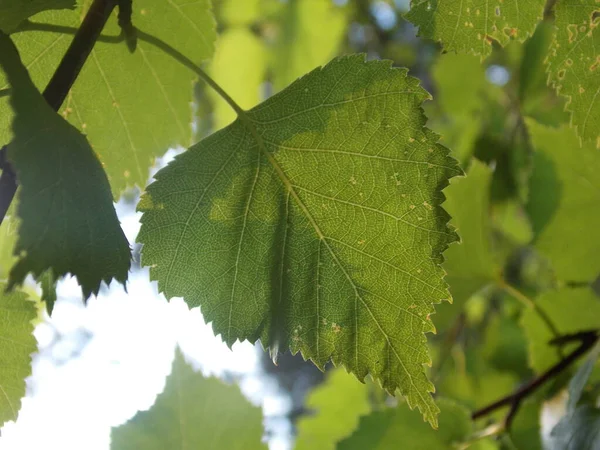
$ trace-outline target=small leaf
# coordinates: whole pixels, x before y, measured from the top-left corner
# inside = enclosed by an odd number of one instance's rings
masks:
[[[369,372],[392,394],[399,388],[411,407],[418,406],[428,420],[434,423],[437,407],[428,393],[434,390],[422,367],[430,362],[424,334],[434,329],[429,317],[434,304],[449,298],[441,267],[441,252],[458,237],[445,225],[449,217],[440,206],[449,177],[462,173],[434,133],[424,127],[426,119],[419,105],[429,96],[405,70],[392,69],[386,61],[364,62],[363,55],[339,58],[308,75],[176,158],[168,167],[160,171],[137,207],[144,212],[139,239],[144,245],[142,261],[167,297],[182,296],[191,307],[201,305],[204,317],[230,346],[237,340],[260,341],[273,352],[299,351],[321,368],[331,359],[337,365],[343,364],[362,381]]]
[[[444,206],[446,210],[452,217],[451,223],[457,230],[461,237],[461,242],[451,245],[444,254],[445,260],[443,266],[447,273],[446,280],[449,284],[455,305],[443,304],[437,307],[433,320],[437,327],[444,328],[450,324],[452,319],[462,311],[462,306],[471,296],[496,279],[496,272],[491,253],[491,229],[489,217],[489,209],[490,185],[492,172],[486,165],[474,159],[469,170],[466,178],[455,178],[444,192],[447,198]]]
[[[439,429],[435,430],[428,426],[415,414],[404,408],[400,407],[379,412],[375,412],[361,419],[359,426],[352,436],[341,441],[337,446],[337,450],[390,450],[402,448],[414,450],[447,450],[453,448],[453,444],[458,444],[465,440],[473,432],[469,411],[451,400],[439,399],[438,403],[440,407],[439,424]]]
[[[541,403],[537,400],[525,400],[519,408],[513,420],[509,431],[511,440],[517,450],[543,450],[541,439]]]
[[[570,413],[574,411],[580,399],[585,386],[588,381],[596,363],[600,355],[600,343],[597,343],[589,354],[584,362],[570,381],[569,386],[569,398],[567,406],[567,412]]]
[[[16,420],[21,406],[21,399],[25,394],[25,378],[31,374],[31,360],[30,356],[36,349],[36,341],[33,335],[33,326],[32,322],[36,317],[37,313],[35,305],[32,301],[29,301],[24,293],[17,291],[6,293],[6,284],[0,283],[0,427],[8,420]]]
[[[314,415],[301,417],[297,425],[297,440],[294,450],[334,450],[338,441],[350,435],[358,425],[359,417],[370,412],[371,408],[368,396],[368,386],[358,382],[354,376],[350,375],[341,369],[335,369],[328,377],[324,384],[313,390],[309,395],[306,401],[306,408],[314,411]]]
[[[535,300],[537,304],[556,325],[560,334],[570,334],[585,330],[600,328],[600,301],[591,289],[587,288],[565,288],[544,293]],[[540,317],[532,308],[528,308],[523,313],[521,325],[529,341],[529,358],[531,368],[540,373],[559,361],[557,353],[557,347],[549,344],[554,337]]]
[[[11,84],[11,101],[15,114],[13,124],[14,138],[8,146],[8,156],[16,170],[20,186],[17,212],[20,222],[18,238],[15,249],[17,260],[10,273],[9,288],[22,283],[29,272],[37,278],[50,269],[56,278],[70,273],[76,276],[86,297],[98,292],[101,281],[109,282],[114,278],[124,284],[130,265],[130,250],[115,212],[107,178],[93,150],[83,135],[51,109],[33,85],[26,69],[22,66],[15,48],[7,36],[0,34],[0,65]]]
[[[597,28],[600,24],[600,3],[588,0],[565,0],[556,2],[555,9],[555,21],[556,33],[547,58],[549,81],[556,89],[558,93],[569,99],[566,109],[572,113],[571,125],[576,128],[578,136],[584,141],[591,141],[590,145],[600,149],[600,32]]]
[[[598,206],[600,202],[600,153],[590,142],[580,148],[574,131],[565,126],[556,129],[540,125],[528,119],[527,124],[535,151],[533,172],[530,181],[530,196],[527,208],[535,234],[534,245],[545,256],[550,259],[558,278],[565,281],[592,282],[600,272],[600,210]]]
[[[495,2],[478,2],[458,0],[412,0],[410,11],[404,16],[419,28],[419,36],[440,41],[446,50],[480,55],[482,59],[491,53],[492,43],[496,40],[502,47],[513,39],[523,42],[532,34],[538,22],[542,19],[545,0],[529,0],[525,2],[517,0],[510,0]]]
[[[9,34],[24,20],[40,12],[53,9],[75,9],[75,0],[0,0],[0,31]]]
[[[242,450],[267,449],[266,445],[261,443],[262,429],[262,415],[260,409],[249,404],[236,386],[229,386],[214,378],[204,378],[202,374],[194,371],[177,349],[171,375],[167,379],[164,391],[158,396],[154,405],[150,410],[139,412],[128,422],[112,430],[111,450],[157,450],[212,449]]]
[[[17,219],[15,216],[15,205],[18,201],[14,198],[13,200],[7,214],[0,225],[0,280],[4,280],[8,279],[9,272],[15,261],[14,250],[18,235],[18,228]]]

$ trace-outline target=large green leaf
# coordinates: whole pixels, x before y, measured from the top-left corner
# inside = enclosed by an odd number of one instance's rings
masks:
[[[451,319],[461,312],[462,306],[471,296],[496,279],[496,272],[492,257],[491,246],[491,233],[489,203],[490,187],[492,172],[486,165],[474,159],[469,170],[466,178],[455,178],[450,185],[444,192],[447,198],[445,208],[452,217],[452,223],[457,229],[461,237],[461,242],[450,246],[444,255],[445,261],[443,266],[447,273],[446,281],[450,284],[450,290],[456,305],[442,304],[436,308],[436,313],[433,317],[436,327],[443,328],[450,324]]]
[[[214,378],[205,378],[188,364],[179,350],[177,350],[171,374],[167,379],[164,391],[159,394],[153,407],[147,411],[138,412],[129,422],[112,430],[111,450],[163,450],[206,449],[249,450],[268,449],[261,441],[262,429],[262,415],[260,409],[249,404],[236,386],[229,386]]]
[[[280,26],[279,34],[272,53],[273,83],[277,92],[316,66],[323,65],[336,55],[345,35],[349,14],[348,8],[338,5],[330,0],[290,0],[281,11]]]
[[[336,369],[329,376],[323,385],[311,392],[306,401],[306,408],[314,411],[314,415],[301,418],[297,425],[297,438],[295,450],[311,449],[328,450],[334,450],[338,441],[350,435],[358,425],[360,416],[367,414],[371,411],[367,385],[358,382],[356,378],[341,369]]]
[[[40,12],[53,9],[73,9],[75,6],[75,0],[0,0],[0,31],[7,33],[11,32],[24,20]]]
[[[495,2],[471,0],[412,0],[410,11],[406,14],[406,18],[419,27],[420,36],[441,42],[445,49],[454,51],[479,55],[483,58],[491,53],[493,40],[497,42],[504,47],[512,38],[523,42],[532,34],[537,24],[542,18],[545,0],[527,0],[526,2],[517,0],[500,0]]]
[[[558,277],[563,280],[589,282],[595,279],[600,272],[600,211],[597,207],[600,203],[600,153],[591,142],[584,145],[581,149],[574,131],[565,126],[556,129],[543,126],[529,120],[527,124],[536,152],[534,156],[534,168],[530,181],[530,197],[527,207],[535,235],[534,245],[544,255],[550,259]]]
[[[0,282],[0,427],[8,420],[16,420],[21,404],[21,399],[25,394],[25,378],[31,374],[30,356],[36,349],[36,341],[33,335],[33,326],[32,322],[36,316],[36,308],[34,303],[28,300],[25,294],[17,291],[10,293],[6,293],[6,285]]]
[[[559,93],[568,98],[567,110],[572,112],[572,124],[577,130],[578,136],[600,149],[600,32],[597,28],[600,24],[600,2],[589,0],[565,0],[556,2],[555,9],[555,18],[556,34],[547,59],[548,66],[549,80]]]
[[[542,294],[536,301],[538,305],[556,325],[560,334],[566,334],[575,333],[579,331],[600,328],[600,300],[590,288],[564,288]],[[521,324],[529,342],[529,354],[530,366],[537,372],[543,372],[560,360],[557,352],[557,347],[549,344],[554,337],[544,322],[533,309],[526,309],[523,314]]]
[[[49,269],[56,278],[70,273],[76,276],[86,297],[98,291],[102,280],[108,282],[113,278],[124,283],[130,266],[130,249],[119,223],[113,204],[108,180],[91,146],[80,132],[52,110],[34,86],[9,38],[0,33],[0,67],[11,84],[11,104],[15,113],[12,128],[14,136],[7,149],[8,157],[15,167],[20,186],[17,211],[20,221],[18,236],[14,250],[17,260],[10,273],[9,286],[22,283],[29,272],[38,278]]]
[[[469,413],[467,409],[449,400],[441,399],[437,401],[440,407],[439,430],[434,430],[429,427],[416,415],[402,408],[396,408],[370,414],[361,419],[359,426],[352,436],[341,441],[337,446],[337,450],[393,450],[400,449],[423,450],[447,450],[466,440],[473,431]]]
[[[384,60],[365,63],[362,55],[339,58],[305,76],[279,94],[245,114],[233,124],[201,142],[159,172],[138,206],[144,212],[139,239],[143,244],[143,264],[150,266],[151,278],[159,281],[159,288],[167,297],[182,296],[191,307],[201,305],[204,317],[230,346],[237,340],[260,341],[273,351],[299,351],[321,368],[329,361],[344,365],[361,380],[370,372],[391,394],[399,387],[411,407],[418,406],[428,420],[435,424],[436,407],[429,393],[434,387],[426,378],[422,364],[430,364],[424,333],[435,330],[429,316],[434,310],[432,305],[450,297],[443,276],[441,252],[458,237],[447,226],[448,216],[440,206],[449,177],[462,173],[436,135],[424,127],[426,119],[419,105],[429,96],[405,70],[393,69]]]
[[[191,145],[192,135],[192,86],[196,75],[163,51],[140,38],[135,53],[131,54],[124,42],[114,43],[101,41],[97,43],[61,110],[61,114],[85,132],[108,175],[114,196],[118,197],[125,187],[135,185],[146,186],[151,164],[170,147]],[[185,0],[150,0],[134,3],[133,23],[142,31],[163,40],[189,59],[199,62],[212,56],[215,33],[210,0],[189,1]],[[70,35],[32,31],[14,35],[24,63],[39,89],[45,87],[71,39]],[[74,11],[48,12],[36,17],[39,22],[78,27],[85,8]],[[8,105],[0,100],[0,137],[10,115]],[[115,14],[102,32],[106,35],[117,36],[120,32]],[[7,85],[0,77],[0,90]]]

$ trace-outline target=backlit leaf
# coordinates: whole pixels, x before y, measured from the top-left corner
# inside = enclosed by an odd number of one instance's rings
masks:
[[[355,377],[338,368],[330,374],[324,384],[310,393],[306,401],[306,408],[315,415],[302,417],[297,424],[298,429],[295,450],[334,450],[338,441],[350,435],[358,425],[360,416],[367,414],[371,411],[368,395],[368,386],[358,382]]]
[[[532,34],[537,24],[542,18],[545,0],[529,0],[525,2],[518,0],[500,0],[483,2],[472,0],[412,0],[410,11],[404,16],[419,28],[419,36],[440,41],[446,50],[480,55],[482,59],[491,53],[492,42],[496,41],[503,46],[513,39],[524,41]]]
[[[6,33],[10,33],[24,20],[40,12],[53,9],[73,9],[75,6],[75,0],[0,0],[0,31]]]
[[[16,420],[21,404],[21,399],[25,394],[25,378],[31,374],[31,360],[30,356],[36,349],[36,341],[33,335],[33,326],[32,322],[36,317],[36,308],[34,303],[28,300],[24,293],[17,291],[6,293],[6,284],[0,283],[0,426],[10,420]]]
[[[329,360],[345,366],[361,380],[369,373],[392,394],[399,388],[411,407],[418,406],[427,420],[434,423],[437,409],[429,393],[434,388],[425,375],[423,365],[430,363],[424,333],[434,331],[429,316],[434,310],[433,304],[449,298],[441,267],[441,252],[458,237],[446,226],[448,216],[440,206],[449,177],[462,173],[432,132],[424,127],[425,117],[419,105],[429,96],[405,70],[393,69],[384,60],[365,63],[362,56],[339,58],[311,73],[181,155],[158,174],[137,207],[144,212],[139,240],[144,244],[142,260],[167,297],[182,296],[191,307],[201,305],[204,317],[229,345],[238,340],[260,341],[274,353],[291,349],[323,367]]]
[[[591,141],[591,145],[600,149],[600,32],[598,28],[600,24],[600,2],[588,0],[565,0],[556,2],[555,9],[555,18],[556,34],[547,59],[548,66],[549,80],[559,93],[568,98],[567,110],[572,113],[571,125],[576,127],[578,136],[585,141]]]
[[[37,278],[50,269],[56,278],[70,273],[77,277],[85,297],[98,292],[102,280],[108,282],[113,278],[124,284],[130,265],[130,249],[119,223],[113,204],[108,180],[91,146],[80,132],[52,110],[34,86],[9,38],[0,34],[0,67],[11,84],[11,104],[15,113],[12,126],[14,137],[7,148],[8,156],[16,171],[19,184],[17,213],[20,221],[17,243],[14,250],[17,260],[10,272],[9,287],[20,284],[30,272]]]
[[[138,412],[132,419],[123,425],[112,430],[111,450],[180,450],[191,449],[266,450],[267,446],[260,441],[263,432],[261,410],[249,404],[236,386],[229,386],[214,378],[206,378],[200,373],[195,371],[185,360],[181,352],[177,350],[171,374],[167,379],[164,391],[158,396],[151,410]]]
[[[550,259],[558,277],[563,280],[589,282],[596,278],[600,272],[600,210],[598,206],[600,202],[600,153],[592,143],[586,143],[581,149],[574,131],[565,126],[556,129],[543,126],[533,121],[526,121],[534,148],[534,167],[530,182],[530,195],[527,207],[535,235],[534,246],[545,256]]]

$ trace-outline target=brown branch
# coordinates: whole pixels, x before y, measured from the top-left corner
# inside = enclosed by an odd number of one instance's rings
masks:
[[[550,344],[559,345],[576,340],[581,343],[576,349],[545,372],[517,390],[513,393],[498,400],[474,412],[471,417],[474,421],[485,416],[501,408],[507,406],[511,407],[508,414],[505,419],[505,429],[509,428],[512,420],[516,414],[522,401],[547,382],[561,373],[580,357],[593,347],[600,337],[600,330],[592,330],[562,337],[553,340]]]
[[[43,93],[44,98],[55,111],[59,109],[78,76],[107,21],[117,4],[117,0],[94,0],[60,63]],[[0,176],[0,226],[17,191],[17,178],[16,173],[7,157],[7,147],[3,146],[0,150],[0,168],[3,172]]]

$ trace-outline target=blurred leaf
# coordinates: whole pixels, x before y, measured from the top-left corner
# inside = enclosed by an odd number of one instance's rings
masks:
[[[465,302],[475,293],[496,279],[496,271],[493,263],[490,245],[491,233],[489,217],[489,194],[491,174],[491,170],[481,162],[474,159],[465,178],[455,178],[444,192],[447,198],[444,206],[446,210],[452,217],[451,224],[456,227],[461,237],[461,242],[451,245],[444,254],[445,260],[443,266],[447,273],[446,280],[449,284],[454,304],[442,304],[436,307],[436,313],[433,317],[435,326],[442,329],[449,325],[452,319],[460,313]]]
[[[5,284],[0,283],[0,393],[0,427],[8,420],[16,420],[21,406],[21,400],[25,393],[25,378],[31,374],[31,360],[30,356],[36,349],[36,341],[32,333],[34,328],[32,322],[36,317],[36,308],[34,303],[28,300],[26,294],[18,291],[7,293]]]
[[[219,15],[223,23],[229,26],[237,26],[250,25],[261,17],[261,6],[262,0],[225,0],[221,6]],[[240,51],[239,55],[242,56],[243,52]]]
[[[297,424],[298,429],[295,450],[311,449],[330,450],[334,449],[338,441],[350,435],[357,427],[360,416],[367,414],[372,410],[368,398],[368,386],[357,381],[355,377],[347,373],[342,369],[335,369],[328,377],[324,384],[313,390],[309,395],[306,401],[306,409],[314,410],[314,415],[302,417]]]
[[[266,74],[266,63],[267,55],[262,41],[258,38],[247,28],[243,27],[227,30],[218,37],[215,55],[209,67],[210,74],[220,85],[242,108],[247,109],[257,105],[261,100],[261,87]],[[235,111],[217,94],[210,89],[209,94],[214,104],[214,129],[219,130],[235,120],[236,116]]]
[[[503,2],[492,2],[478,3],[470,1],[466,2],[462,0],[411,0],[411,10],[404,16],[419,28],[419,36],[441,42],[445,50],[480,55],[482,59],[491,53],[492,42],[496,41],[504,47],[512,38],[523,42],[532,34],[537,24],[542,18],[545,0],[529,0],[525,2],[514,0]]]
[[[150,168],[157,156],[161,156],[168,148],[180,145],[189,146],[192,141],[192,84],[197,76],[166,52],[139,38],[136,51],[132,54],[124,43],[97,42],[89,58],[61,110],[61,114],[85,133],[107,173],[114,197],[118,198],[123,190],[134,185],[142,187],[147,184]],[[189,1],[185,0],[147,0],[142,3],[134,1],[133,22],[141,31],[163,40],[194,62],[205,60],[212,55],[215,30],[210,0]],[[13,35],[23,61],[38,88],[45,87],[71,40],[71,36],[60,33],[30,31]],[[80,8],[76,11],[50,11],[36,17],[36,21],[46,24],[79,27],[85,8]],[[6,101],[0,98],[0,142],[5,139],[2,134],[12,115]],[[118,36],[121,31],[114,15],[103,30],[104,35]],[[0,76],[0,89],[7,86],[6,80]]]
[[[40,12],[53,9],[73,9],[75,6],[75,0],[0,0],[0,31],[9,34],[22,22],[26,19]]]
[[[536,153],[534,157],[534,168],[530,182],[530,197],[527,207],[535,235],[534,245],[544,255],[549,258],[559,279],[567,281],[591,282],[600,272],[600,210],[598,206],[600,202],[600,152],[589,143],[580,148],[574,131],[565,126],[557,129],[548,128],[528,119],[527,124]]]
[[[10,269],[16,260],[14,253],[14,249],[18,234],[18,226],[17,219],[15,216],[15,206],[17,202],[15,198],[9,209],[0,226],[0,280],[4,281],[8,279]]]
[[[372,413],[361,418],[359,426],[351,436],[338,443],[337,450],[396,450],[400,448],[415,450],[446,450],[453,448],[452,445],[466,440],[473,431],[469,411],[451,400],[439,399],[438,403],[440,408],[439,423],[439,430],[434,430],[422,421],[418,415],[402,407]]]
[[[481,350],[482,355],[490,365],[499,371],[509,371],[524,377],[528,376],[527,359],[527,341],[523,331],[514,317],[497,314],[491,318],[486,327]]]
[[[570,334],[585,330],[600,328],[600,300],[591,289],[587,288],[565,288],[544,293],[535,300],[537,304],[556,325],[560,334]],[[554,337],[546,325],[533,309],[529,308],[523,312],[521,324],[529,342],[529,357],[530,365],[536,372],[541,373],[559,361],[557,353],[557,347],[549,344]],[[569,351],[570,346],[566,346],[565,352]]]
[[[179,349],[177,349],[171,375],[167,377],[165,389],[156,399],[155,403],[150,410],[139,412],[125,424],[112,429],[111,440],[111,450],[155,450],[214,449],[241,450],[268,449],[261,441],[262,429],[262,415],[260,409],[249,404],[236,386],[229,386],[214,378],[206,378],[200,373],[195,371],[185,360]]]
[[[339,58],[307,75],[277,95],[248,112],[231,125],[196,145],[159,172],[137,208],[144,212],[139,240],[144,244],[142,261],[167,297],[182,296],[190,306],[201,306],[205,318],[230,346],[238,340],[260,341],[273,352],[298,351],[321,368],[330,360],[354,373],[361,381],[369,372],[391,395],[399,388],[411,407],[418,406],[427,420],[435,423],[437,408],[429,393],[434,386],[427,380],[423,365],[430,363],[424,333],[433,331],[433,304],[449,297],[441,266],[441,253],[457,236],[445,225],[449,217],[440,206],[448,179],[462,172],[426,125],[420,104],[429,97],[414,78],[382,61],[364,62],[363,55]]]
[[[509,433],[512,442],[517,450],[543,450],[541,436],[541,403],[537,400],[526,400],[520,405],[519,409],[512,422]]]
[[[577,135],[584,141],[589,141],[589,147],[600,148],[600,33],[597,29],[600,23],[600,3],[588,0],[557,1],[555,7],[555,24],[556,34],[547,58],[549,80],[559,93],[568,99],[567,110],[573,113],[571,123],[577,131]]]
[[[52,110],[34,86],[9,37],[0,34],[0,66],[11,85],[11,104],[15,113],[12,128],[15,136],[6,149],[16,171],[20,186],[17,213],[20,219],[19,234],[15,249],[18,260],[10,271],[9,287],[21,284],[30,272],[38,279],[49,269],[57,278],[70,273],[76,277],[86,298],[98,292],[101,281],[110,282],[113,278],[124,284],[130,267],[130,249],[119,223],[113,204],[108,180],[92,148],[82,134]]]
[[[280,32],[276,39],[272,56],[273,80],[274,88],[276,92],[281,90],[301,76],[317,67],[326,63],[336,55],[344,39],[349,16],[347,8],[336,4],[330,0],[290,0],[285,3],[280,20]]]
[[[582,405],[573,412],[564,418],[556,425],[551,434],[554,439],[549,450],[581,450],[585,449],[594,450],[600,448],[600,409],[596,408],[591,405]]]

